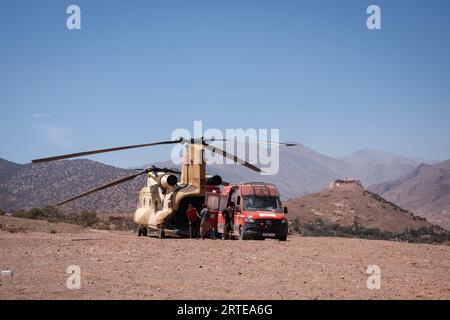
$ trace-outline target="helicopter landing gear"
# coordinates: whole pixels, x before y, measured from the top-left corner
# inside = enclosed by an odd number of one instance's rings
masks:
[[[164,226],[160,226],[159,229],[159,238],[161,239],[165,237]]]
[[[138,233],[138,237],[142,236],[146,237],[147,235],[147,228],[145,227],[139,226]]]

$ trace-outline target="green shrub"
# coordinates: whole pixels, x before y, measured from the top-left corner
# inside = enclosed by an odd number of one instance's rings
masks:
[[[27,212],[27,211],[20,209],[22,210],[16,210],[12,212],[12,215],[13,217],[26,218]]]
[[[296,218],[292,221],[292,226],[291,224],[292,229],[296,232],[299,232],[300,230],[300,225],[299,220],[300,219]]]
[[[108,228],[109,230],[109,223],[107,227],[102,225],[96,225],[100,222],[97,217],[97,213],[92,211],[84,211],[79,214],[78,213],[68,214],[67,215],[60,212],[58,208],[53,206],[47,206],[40,208],[33,208],[28,211],[24,210],[17,210],[13,212],[13,216],[16,217],[30,219],[37,219],[46,220],[50,222],[62,222],[83,225],[81,226],[88,227],[97,227],[105,229]],[[125,228],[131,228],[127,220]]]
[[[326,237],[330,236],[345,237],[353,237],[365,239],[372,239],[389,240],[402,241],[416,243],[450,243],[450,232],[442,228],[435,226],[429,227],[425,227],[415,230],[410,230],[406,229],[403,233],[398,234],[380,230],[376,228],[366,228],[360,225],[359,226],[355,220],[352,226],[342,226],[338,224],[326,224],[321,219],[317,219],[314,223],[299,225],[299,232],[306,236],[319,236]]]
[[[7,231],[11,233],[16,233],[21,232],[25,233],[26,229],[24,227],[18,226],[20,227],[14,226],[8,226],[6,227],[6,231]]]
[[[59,212],[58,208],[57,208],[53,206],[46,206],[42,208],[32,208],[30,211],[20,210],[13,212],[13,216],[16,217],[24,218],[29,219],[36,219],[47,220],[50,222],[57,222],[64,221],[65,219],[65,215]]]
[[[86,211],[82,211],[80,215],[81,223],[85,226],[91,226],[98,222],[97,215],[95,212]]]
[[[99,230],[108,230],[112,229],[110,227],[110,223],[106,223],[100,222],[102,223],[97,223],[94,227]]]

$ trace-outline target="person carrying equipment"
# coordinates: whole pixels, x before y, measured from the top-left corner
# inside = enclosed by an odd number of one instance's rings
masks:
[[[210,214],[209,209],[208,209],[206,204],[203,204],[203,208],[200,213],[201,220],[200,227],[200,232],[202,240],[204,240],[207,233],[213,229],[213,227],[210,222]]]

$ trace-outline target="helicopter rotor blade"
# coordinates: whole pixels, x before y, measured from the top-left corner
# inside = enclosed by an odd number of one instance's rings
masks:
[[[167,173],[180,174],[181,174],[181,171],[180,170],[172,169],[168,168],[170,169],[165,168],[164,169],[163,171]]]
[[[102,153],[118,151],[137,148],[147,147],[159,145],[172,144],[180,143],[184,140],[181,138],[177,140],[163,141],[150,143],[125,146],[111,148],[94,150],[82,152],[68,154],[32,160],[32,163],[40,163],[59,160],[70,158],[78,157],[97,154]]]
[[[232,160],[236,163],[241,164],[246,167],[252,170],[257,172],[261,172],[262,170],[256,166],[251,164],[246,161],[241,159],[236,156],[229,153],[217,147],[211,145],[203,141],[204,147],[215,153],[218,153],[224,157]]]
[[[148,169],[150,171],[158,171],[166,173],[181,174],[181,171],[180,171],[176,169],[168,168],[166,167],[162,168],[154,166],[153,166]]]
[[[296,146],[299,144],[297,143],[289,143],[281,142],[261,141],[248,140],[232,139],[234,140],[226,139],[208,139],[209,142],[236,142],[253,143],[271,145],[276,145],[283,146],[287,147]]]
[[[151,168],[146,169],[138,168],[134,168],[130,170],[133,170],[138,171],[147,170],[150,172],[160,172],[177,174],[181,174],[181,171],[177,169],[169,168],[166,167],[162,168],[154,166],[149,167]]]
[[[181,171],[177,169],[164,167],[164,168],[153,166],[155,165],[153,165],[146,169],[140,168],[131,169],[134,170],[146,170],[149,172],[160,172],[177,174],[181,174]]]
[[[114,181],[104,185],[88,191],[80,194],[71,198],[67,199],[56,204],[55,206],[60,206],[67,203],[78,199],[89,195],[102,190],[118,185],[122,183],[130,181],[134,179],[139,176],[148,172],[148,170],[145,170],[145,171],[123,178]]]

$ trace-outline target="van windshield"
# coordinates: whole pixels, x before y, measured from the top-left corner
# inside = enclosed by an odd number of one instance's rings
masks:
[[[281,203],[278,197],[264,196],[245,196],[243,197],[244,203],[244,210],[251,211],[282,211]]]

